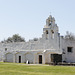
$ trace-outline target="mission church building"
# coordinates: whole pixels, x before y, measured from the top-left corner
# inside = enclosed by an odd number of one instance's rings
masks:
[[[46,20],[46,24],[43,29],[43,32],[42,37],[37,40],[30,40],[27,42],[21,42],[5,43],[0,43],[0,60],[4,60],[2,61],[7,62],[22,63],[26,63],[27,61],[31,64],[48,64],[54,62],[64,62],[71,63],[75,63],[75,42],[74,40],[64,39],[62,35],[61,37],[59,31],[57,24],[55,22],[55,18],[50,15]]]

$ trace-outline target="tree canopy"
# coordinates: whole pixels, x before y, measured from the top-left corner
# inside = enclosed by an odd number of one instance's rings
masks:
[[[1,42],[8,42],[6,43],[15,42],[25,42],[25,39],[18,34],[15,34],[11,37],[9,37],[5,40]]]
[[[67,30],[65,37],[65,39],[74,40],[75,40],[75,35],[72,33],[68,31]]]

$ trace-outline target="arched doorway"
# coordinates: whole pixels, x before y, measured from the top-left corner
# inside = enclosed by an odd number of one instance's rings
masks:
[[[39,55],[39,64],[42,64],[42,55]]]
[[[19,56],[19,63],[21,63],[21,56]]]

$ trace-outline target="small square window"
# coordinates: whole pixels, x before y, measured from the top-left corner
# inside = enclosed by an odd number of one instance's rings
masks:
[[[5,51],[7,51],[7,48],[5,48]]]
[[[73,48],[74,47],[67,47],[67,52],[72,52]]]

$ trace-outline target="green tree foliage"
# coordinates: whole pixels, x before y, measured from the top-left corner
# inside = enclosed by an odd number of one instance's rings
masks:
[[[4,42],[8,42],[6,43],[15,42],[25,42],[25,39],[22,37],[18,35],[20,34],[15,34],[11,37],[8,37],[7,40],[1,41]]]
[[[37,41],[38,41],[38,38],[35,38],[32,40]]]
[[[12,40],[15,42],[25,42],[24,38],[23,38],[17,34],[16,34],[12,36]]]

